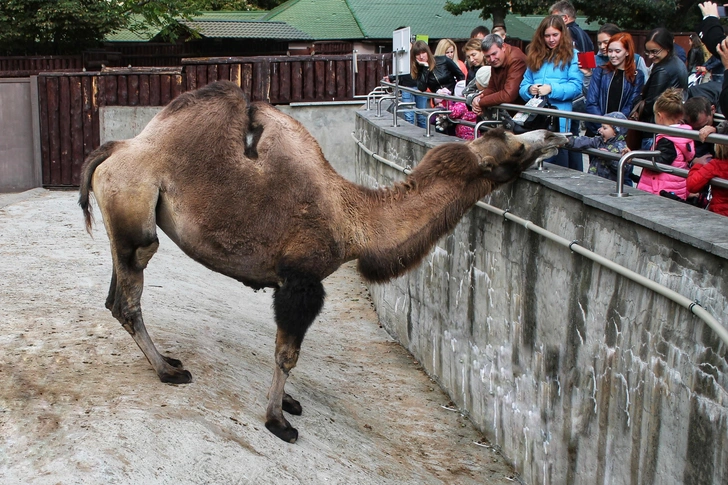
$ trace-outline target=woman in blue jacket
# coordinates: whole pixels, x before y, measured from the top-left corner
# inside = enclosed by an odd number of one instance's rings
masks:
[[[620,112],[628,117],[642,90],[645,81],[643,73],[636,66],[634,54],[634,41],[630,33],[622,32],[614,35],[610,38],[607,50],[608,62],[594,70],[586,98],[586,113],[603,116],[607,113]],[[601,124],[587,122],[587,135],[597,132]]]
[[[535,96],[548,96],[552,105],[563,111],[572,111],[572,100],[582,93],[583,75],[579,69],[577,56],[568,29],[560,16],[553,15],[545,18],[538,27],[526,52],[527,69],[520,85],[519,94],[526,101]],[[559,154],[545,161],[577,170],[583,171],[582,153],[559,149]],[[571,121],[564,117],[560,117],[560,132],[569,133],[568,125]]]

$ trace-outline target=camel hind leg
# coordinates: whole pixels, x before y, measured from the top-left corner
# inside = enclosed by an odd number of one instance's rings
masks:
[[[148,334],[143,320],[140,302],[143,290],[144,277],[143,272],[159,245],[154,216],[156,201],[156,194],[148,194],[149,198],[143,197],[138,192],[134,194],[133,202],[105,201],[97,189],[97,199],[104,215],[104,221],[111,245],[113,265],[112,276],[106,306],[135,341],[156,372],[162,382],[173,383],[191,383],[191,374],[182,368],[182,361],[161,355]],[[110,206],[119,212],[109,210]],[[144,200],[151,201],[145,204]]]

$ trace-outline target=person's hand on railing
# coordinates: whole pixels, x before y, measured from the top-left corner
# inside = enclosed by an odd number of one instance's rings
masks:
[[[472,108],[473,113],[474,113],[479,116],[483,113],[482,109],[480,105],[481,95],[478,95],[473,99],[471,108]]]
[[[717,129],[713,126],[712,125],[709,125],[702,127],[699,131],[700,142],[704,142],[710,134],[716,133]]]

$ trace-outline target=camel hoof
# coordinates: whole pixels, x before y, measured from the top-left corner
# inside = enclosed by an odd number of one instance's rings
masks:
[[[175,359],[171,357],[166,356],[162,356],[165,361],[170,365],[176,368],[180,368],[180,370],[183,366],[181,361],[177,359]]]
[[[285,394],[282,403],[282,410],[292,415],[297,415],[297,416],[302,414],[302,407],[300,402],[291,397],[289,394]]]
[[[281,425],[278,421],[272,420],[266,422],[265,426],[269,431],[282,440],[289,443],[296,443],[298,436],[298,431],[290,425],[285,426]]]
[[[166,373],[159,376],[161,381],[165,383],[176,384],[184,384],[189,383],[193,380],[191,374],[188,370],[174,368],[174,371]]]

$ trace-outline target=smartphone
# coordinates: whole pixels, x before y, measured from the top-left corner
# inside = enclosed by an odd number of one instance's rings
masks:
[[[722,18],[722,17],[726,17],[726,10],[725,5],[723,6],[719,6],[717,7],[718,11],[718,16]]]
[[[581,68],[589,69],[597,67],[596,63],[595,54],[594,52],[579,52],[578,55],[578,59]]]

